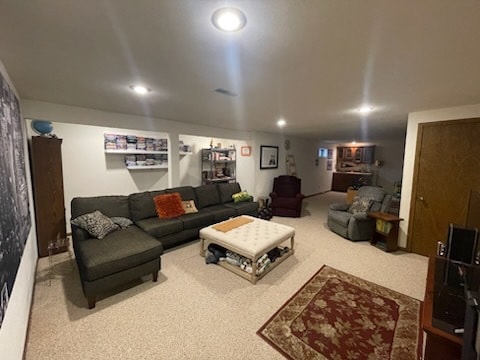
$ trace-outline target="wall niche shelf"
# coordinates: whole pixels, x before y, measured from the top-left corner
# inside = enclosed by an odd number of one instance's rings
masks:
[[[153,151],[141,150],[133,150],[115,149],[107,149],[106,148],[105,153],[112,154],[157,154],[168,154],[168,151],[157,151],[151,150]]]
[[[168,165],[164,164],[160,164],[156,165],[128,165],[126,166],[128,170],[135,170],[135,171],[139,170],[143,170],[162,169],[168,169]]]
[[[104,133],[104,150],[106,154],[110,154],[125,155],[125,165],[128,170],[141,170],[168,169],[168,139],[164,138],[155,138],[133,135],[128,135],[110,134]],[[191,145],[183,145],[183,141],[179,152],[179,156],[191,155]]]
[[[213,183],[218,182],[226,182],[235,181],[236,178],[234,177],[225,177],[221,178],[213,178],[208,180],[208,181]]]

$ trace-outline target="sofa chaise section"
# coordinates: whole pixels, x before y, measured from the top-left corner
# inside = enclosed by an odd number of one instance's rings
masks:
[[[72,224],[72,230],[73,246],[78,267],[83,290],[88,302],[89,309],[95,307],[97,295],[101,292],[117,287],[121,284],[151,273],[154,281],[157,281],[158,273],[161,267],[161,261],[160,257],[163,252],[163,244],[135,225],[113,231],[101,239],[94,238],[88,232],[77,226]],[[101,197],[74,198],[71,203],[72,218],[98,210],[108,217],[119,217],[130,218],[129,203],[128,196],[99,196]]]

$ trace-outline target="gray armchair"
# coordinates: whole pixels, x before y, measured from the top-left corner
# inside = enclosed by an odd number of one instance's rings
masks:
[[[364,212],[359,212],[353,213],[348,211],[351,205],[346,203],[338,203],[330,204],[328,212],[327,224],[330,229],[343,237],[353,241],[367,240],[370,239],[374,228],[374,219],[367,217],[367,212],[381,211],[382,212],[388,212],[392,198],[391,194],[387,194],[383,188],[371,186],[363,186],[358,191],[356,197],[371,199],[371,204],[368,210]]]

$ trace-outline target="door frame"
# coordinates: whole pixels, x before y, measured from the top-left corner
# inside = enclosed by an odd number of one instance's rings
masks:
[[[437,126],[442,126],[452,124],[461,124],[479,122],[480,118],[476,117],[474,118],[470,118],[454,120],[441,120],[433,122],[426,122],[418,124],[416,144],[414,165],[412,183],[412,188],[410,202],[409,217],[409,221],[407,233],[407,240],[405,250],[408,252],[412,252],[413,242],[413,228],[415,216],[417,196],[417,184],[418,182],[421,150],[421,146],[423,139],[424,129],[428,127]]]

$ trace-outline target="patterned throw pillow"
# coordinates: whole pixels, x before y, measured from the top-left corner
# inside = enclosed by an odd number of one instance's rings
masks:
[[[367,212],[369,209],[373,201],[372,199],[363,197],[355,196],[353,201],[349,209],[348,210],[349,212],[354,214],[358,213]]]
[[[101,239],[111,232],[119,229],[119,226],[116,224],[108,217],[99,211],[97,209],[96,211],[79,216],[71,221],[71,223],[87,231],[91,235],[99,239]]]
[[[110,219],[116,224],[120,226],[120,228],[125,229],[129,226],[133,224],[132,220],[128,219],[130,218],[122,217],[111,217]]]
[[[195,205],[195,204],[194,200],[189,200],[187,201],[182,201],[183,209],[184,207],[185,214],[193,213],[197,213],[198,211]]]
[[[165,194],[157,195],[154,199],[155,206],[157,214],[160,218],[174,218],[186,214],[182,204],[181,197],[179,193],[172,193],[170,194]]]
[[[246,191],[242,191],[238,193],[232,195],[232,199],[233,199],[235,203],[240,202],[248,201],[251,199],[251,195],[249,195]]]

